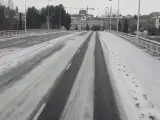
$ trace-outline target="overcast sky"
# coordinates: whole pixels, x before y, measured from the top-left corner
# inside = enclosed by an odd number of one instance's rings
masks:
[[[110,7],[110,2],[107,0],[52,0],[48,3],[50,3],[50,5],[55,5],[62,4],[66,7],[83,8],[87,7],[87,5],[92,8],[100,8],[97,10],[92,11],[90,10],[89,12],[95,15],[99,13],[104,13],[105,9],[105,7]],[[120,0],[120,13],[124,15],[131,14],[137,14],[138,4],[138,0]],[[160,12],[160,0],[141,0],[141,14],[148,14],[152,12]],[[32,6],[36,6],[38,9],[42,7],[47,5],[48,1],[49,0],[27,0],[25,1],[27,1],[27,7]],[[24,2],[25,0],[19,0],[13,0],[14,4],[14,6],[18,6],[20,11],[24,11]],[[112,0],[113,10],[115,13],[117,9],[118,0]],[[70,13],[74,13],[78,12],[78,9],[72,9],[66,8],[66,10]],[[3,0],[4,2],[9,0]]]

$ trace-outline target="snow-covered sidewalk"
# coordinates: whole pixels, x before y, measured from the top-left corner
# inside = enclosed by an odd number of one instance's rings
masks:
[[[134,120],[138,120],[142,119],[146,120],[153,119],[153,117],[160,119],[160,97],[158,93],[160,90],[160,73],[159,75],[160,67],[160,61],[155,58],[144,51],[143,50],[136,47],[125,40],[114,35],[110,33],[105,32],[101,32],[100,35],[101,41],[103,45],[103,48],[105,52],[106,59],[110,73],[111,76],[114,81],[114,83],[117,88],[116,88],[120,97],[120,99],[123,105],[122,107],[126,112],[127,117],[130,117],[127,119]]]
[[[4,92],[0,93],[0,119],[5,120],[26,120],[32,116],[30,116],[39,105],[40,101],[41,102],[43,103],[45,99],[44,98],[53,86],[56,81],[57,78],[62,72],[66,67],[71,59],[82,44],[85,40],[89,34],[85,34],[87,35],[73,37],[66,41],[65,46],[60,50],[55,53],[45,60],[37,67],[30,72],[25,76],[19,80],[14,84],[10,87],[5,90]]]

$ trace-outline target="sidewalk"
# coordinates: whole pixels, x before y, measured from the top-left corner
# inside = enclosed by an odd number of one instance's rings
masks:
[[[128,69],[129,69],[131,73],[133,73],[136,79],[137,79],[141,86],[143,90],[152,101],[156,107],[160,110],[160,96],[158,92],[160,91],[160,72],[159,74],[160,68],[160,61],[154,57],[145,52],[144,50],[136,47],[127,41],[110,33],[105,32],[101,32],[100,34],[102,39],[106,46],[109,52],[113,52],[117,54],[120,57],[115,59],[121,59],[121,62],[125,64]],[[121,79],[120,77],[119,80]]]

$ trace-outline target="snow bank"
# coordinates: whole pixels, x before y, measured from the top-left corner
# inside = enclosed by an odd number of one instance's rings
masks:
[[[3,120],[25,120],[32,119],[31,114],[32,116],[35,111],[35,110],[39,108],[44,102],[47,102],[46,99],[48,93],[54,85],[58,76],[61,74],[68,64],[76,52],[85,40],[87,38],[88,34],[87,35],[74,37],[74,39],[70,40],[67,41],[65,46],[60,50],[54,54],[53,54],[46,59],[39,65],[23,78],[20,79],[17,83],[12,86],[8,88],[2,93],[0,93],[0,119]]]
[[[43,58],[47,56],[55,51],[59,49],[64,46],[65,41],[69,40],[70,39],[76,35],[80,34],[79,33],[75,33],[73,34],[72,34],[57,38],[50,41],[45,42],[28,48],[23,49],[25,50],[18,51],[12,54],[7,55],[0,58],[0,86],[6,84],[13,78],[19,75],[30,68],[37,62]]]
[[[155,57],[147,53],[146,50],[138,48],[127,41],[110,33],[102,32],[101,34],[103,39],[106,44],[108,49],[117,52],[129,67],[132,72],[138,79],[143,89],[149,96],[159,109],[160,109],[160,97],[157,93],[157,91],[160,91],[160,73],[159,75],[160,67],[160,61]]]
[[[160,118],[160,112],[152,102],[149,97],[143,90],[137,79],[134,74],[130,71],[129,67],[125,64],[119,56],[117,52],[115,52],[115,50],[109,48],[108,44],[107,44],[104,42],[108,40],[106,39],[108,38],[104,39],[101,33],[101,37],[100,37],[104,52],[107,65],[107,66],[109,70],[112,81],[113,86],[117,87],[116,88],[116,93],[117,91],[119,95],[119,99],[117,96],[117,102],[121,101],[122,105],[120,109],[125,111],[125,116],[126,114],[127,119],[132,120],[159,120]],[[116,46],[114,46],[115,48],[116,50]]]

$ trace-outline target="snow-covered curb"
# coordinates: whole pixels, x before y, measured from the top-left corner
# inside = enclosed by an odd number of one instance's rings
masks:
[[[124,110],[126,118],[126,119],[133,120],[160,120],[160,112],[148,97],[146,93],[142,90],[142,88],[139,83],[135,76],[133,75],[127,66],[120,58],[118,54],[112,50],[108,50],[106,44],[104,43],[102,38],[100,37],[106,61],[107,66],[111,77],[113,87],[116,87],[116,91],[114,92],[117,92],[119,97],[117,98],[117,102],[121,103],[122,104],[120,109],[123,110]],[[121,111],[120,111],[121,113],[123,112]]]
[[[9,55],[2,57],[1,56],[0,63],[0,86],[4,84],[9,82],[9,80],[10,80],[16,76],[22,73],[26,70],[31,67],[37,62],[43,58],[47,56],[56,50],[61,48],[68,39],[72,39],[72,37],[77,35],[80,33],[76,33],[72,34],[57,38],[50,41],[45,42],[31,47],[25,49],[12,54],[13,55]]]

